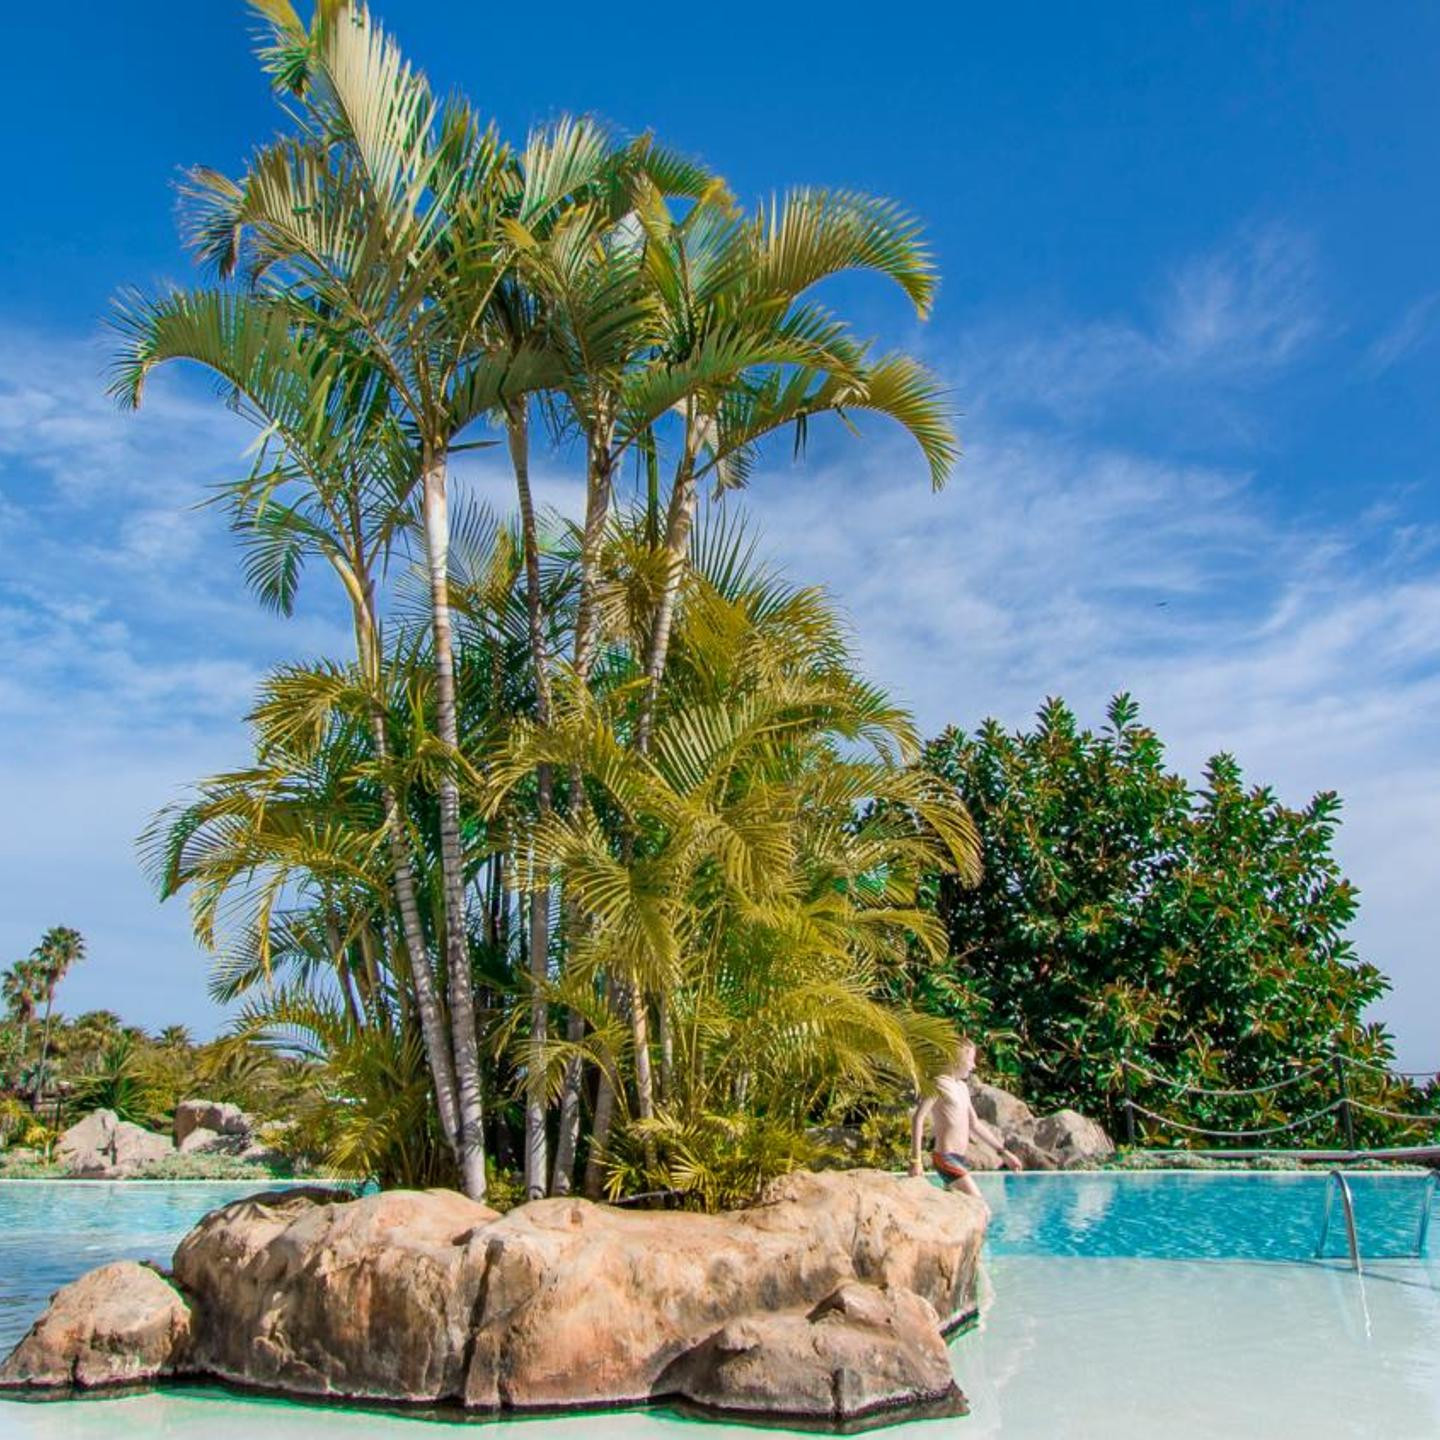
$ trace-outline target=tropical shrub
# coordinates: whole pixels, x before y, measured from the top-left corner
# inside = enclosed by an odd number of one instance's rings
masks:
[[[1084,729],[1062,701],[1047,701],[1032,730],[1010,733],[991,720],[970,736],[951,728],[926,748],[925,765],[962,797],[980,830],[984,871],[973,888],[939,876],[929,893],[950,939],[946,965],[912,965],[907,991],[915,1001],[989,1041],[991,1065],[1041,1107],[1076,1106],[1120,1129],[1127,1059],[1173,1081],[1208,1089],[1261,1088],[1323,1066],[1296,1086],[1260,1096],[1196,1097],[1134,1072],[1129,1079],[1136,1102],[1183,1123],[1221,1129],[1276,1127],[1336,1101],[1336,1082],[1326,1059],[1335,1051],[1352,1060],[1351,1093],[1380,1108],[1408,1108],[1415,1096],[1385,1076],[1394,1059],[1389,1035],[1364,1012],[1389,986],[1376,967],[1358,958],[1346,934],[1358,900],[1332,854],[1341,802],[1324,792],[1299,809],[1284,805],[1267,787],[1247,785],[1233,757],[1214,756],[1198,789],[1166,766],[1163,746],[1129,696],[1119,695],[1099,732]],[[1331,1113],[1280,1141],[1335,1142],[1340,1121]],[[1394,1127],[1361,1111],[1359,1137],[1392,1136]],[[1142,1137],[1167,1144],[1184,1132],[1142,1121]]]
[[[262,752],[229,789],[262,881],[297,916],[294,936],[274,936],[269,918],[242,927],[261,973],[273,952],[313,963],[304,984],[351,1007],[350,1023],[371,1031],[362,977],[393,985],[395,1011],[418,1034],[444,1144],[468,1193],[484,1194],[487,1156],[509,1119],[485,1108],[523,1080],[524,1172],[530,1195],[574,1184],[582,1106],[631,1087],[640,1119],[655,1114],[642,994],[651,976],[634,952],[581,959],[602,919],[565,891],[577,872],[528,868],[532,888],[515,897],[511,818],[546,838],[551,814],[579,825],[604,777],[537,761],[494,812],[483,767],[489,746],[517,713],[544,731],[561,689],[604,695],[616,676],[608,616],[619,599],[605,567],[618,476],[632,457],[645,474],[645,520],[624,573],[625,595],[643,604],[620,657],[635,699],[618,743],[644,757],[655,737],[702,487],[743,485],[765,438],[792,427],[800,444],[819,417],[888,416],[916,440],[932,483],[943,483],[957,452],[942,387],[909,356],[875,353],[813,294],[831,276],[859,269],[891,280],[923,316],[934,298],[935,270],[915,222],[889,202],[851,193],[797,189],[747,215],[717,176],[646,138],[623,143],[592,123],[563,119],[511,147],[460,96],[437,97],[361,3],[323,0],[307,22],[287,0],[256,0],[262,68],[282,98],[289,128],[234,178],[199,167],[186,184],[186,233],[217,285],[122,303],[114,393],[134,406],[155,366],[183,358],[207,367],[262,435],[254,470],[226,491],[252,585],[262,602],[288,614],[306,563],[318,559],[342,585],[355,625],[355,657],[292,675],[285,700],[310,686],[311,746],[353,743],[332,800],[347,822],[325,829],[322,808],[281,807],[297,829],[285,836],[254,805],[303,775],[296,740]],[[463,634],[465,586],[452,567],[452,456],[486,429],[506,444],[519,518],[509,607],[479,607],[494,622],[484,667]],[[531,424],[545,424],[579,461],[584,510],[560,584],[551,583],[530,485]],[[180,858],[158,862],[167,892],[192,887],[203,941],[205,885],[247,888],[244,862],[222,879],[172,822],[161,825]],[[392,556],[406,551],[424,564],[420,626],[399,646],[386,581]],[[575,1048],[617,1024],[633,1034],[632,1075],[600,1071],[599,1050]],[[225,846],[222,785],[210,785],[206,843]],[[554,1095],[547,1088],[557,1024],[570,1048]],[[620,838],[620,869],[648,863],[639,834]],[[511,1022],[522,1048],[483,1049],[498,1022]],[[529,1015],[516,1017],[505,989],[524,989]],[[241,963],[242,989],[260,981]]]

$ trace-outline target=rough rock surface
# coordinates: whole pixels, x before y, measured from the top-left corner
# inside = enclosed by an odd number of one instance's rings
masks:
[[[176,1107],[174,1118],[174,1143],[183,1149],[187,1139],[193,1132],[204,1129],[216,1135],[240,1137],[248,1140],[254,1128],[253,1120],[236,1105],[201,1099],[191,1099],[180,1102]]]
[[[155,1274],[142,1270],[148,1315],[160,1286],[174,1302],[172,1339],[188,1318],[184,1370],[291,1394],[426,1403],[454,1401],[481,1410],[607,1405],[680,1395],[712,1407],[834,1420],[890,1407],[960,1407],[940,1334],[973,1312],[985,1209],[971,1198],[880,1171],[798,1173],[773,1184],[762,1205],[725,1215],[627,1211],[570,1198],[533,1202],[502,1216],[451,1191],[393,1192],[360,1198],[316,1188],[273,1192],[233,1203],[208,1215],[175,1252],[175,1280],[190,1309]],[[137,1380],[178,1366],[179,1342],[166,1351],[146,1328],[131,1350],[117,1343],[113,1374]],[[107,1267],[61,1292],[35,1332],[65,1323],[70,1291],[93,1284],[107,1291],[140,1267]],[[70,1383],[64,1363],[40,1366],[15,1354],[8,1367],[24,1366],[35,1384]],[[65,1341],[55,1354],[71,1355],[80,1343]]]
[[[975,1110],[980,1119],[1000,1130],[1008,1148],[1026,1170],[1052,1170],[1101,1161],[1114,1153],[1114,1146],[1100,1125],[1071,1109],[1062,1110],[1040,1118],[1024,1101],[1002,1089],[973,1077],[968,1081]],[[989,1144],[975,1136],[967,1153],[970,1168],[982,1172],[1002,1168],[999,1153]]]
[[[113,1111],[101,1109],[93,1112],[64,1132],[57,1141],[56,1156],[76,1178],[121,1178],[138,1173],[151,1163],[169,1158],[176,1151],[169,1139],[130,1122],[121,1121]]]
[[[1033,1140],[1043,1150],[1053,1155],[1062,1167],[1095,1162],[1107,1158],[1114,1153],[1114,1145],[1100,1125],[1072,1109],[1063,1109],[1038,1120]]]
[[[207,1127],[201,1127],[189,1130],[177,1148],[180,1154],[220,1154],[252,1159],[252,1152],[262,1152],[263,1148],[255,1144],[248,1134],[223,1134]]]
[[[187,1361],[191,1329],[189,1307],[174,1287],[153,1269],[129,1261],[107,1264],[64,1287],[52,1297],[51,1305],[0,1367],[0,1387],[91,1388],[144,1382],[175,1373]]]
[[[927,1301],[908,1290],[849,1281],[811,1310],[755,1314],[727,1324],[672,1364],[659,1386],[708,1409],[754,1415],[854,1420],[901,1405],[960,1415],[967,1408],[954,1380],[936,1313]]]
[[[669,1363],[729,1321],[782,1309],[812,1307],[851,1279],[909,1289],[926,1300],[946,1326],[973,1309],[976,1267],[984,1231],[983,1207],[966,1196],[939,1192],[927,1182],[868,1171],[793,1174],[773,1185],[765,1203],[734,1214],[630,1213],[563,1199],[519,1207],[471,1243],[485,1248],[485,1296],[466,1382],[465,1403],[476,1407],[614,1403],[653,1396]]]
[[[1052,1171],[1059,1168],[1059,1163],[1053,1155],[1039,1147],[1029,1135],[1012,1132],[1006,1136],[1007,1148],[1020,1161],[1023,1168],[1029,1171]]]
[[[464,1387],[464,1361],[484,1269],[471,1255],[470,1237],[497,1222],[497,1213],[454,1192],[393,1192],[355,1199],[347,1193],[307,1188],[262,1194],[215,1211],[182,1241],[174,1256],[175,1279],[196,1301],[195,1366],[224,1378],[301,1394],[426,1401],[457,1397]]]
[[[1007,1091],[972,1077],[968,1082],[975,1111],[981,1119],[996,1127],[1009,1139],[1011,1135],[1029,1135],[1036,1122],[1035,1114],[1025,1102]]]

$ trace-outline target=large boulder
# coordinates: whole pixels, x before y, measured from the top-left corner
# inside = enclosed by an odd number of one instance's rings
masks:
[[[1024,1101],[997,1086],[979,1080],[972,1076],[968,1082],[975,1113],[984,1121],[999,1129],[1008,1142],[1012,1136],[1031,1137],[1036,1123],[1036,1115]]]
[[[741,1408],[745,1387],[803,1371],[812,1398],[823,1374],[831,1377],[820,1419],[833,1418],[838,1384],[846,1413],[874,1405],[934,1403],[938,1335],[973,1313],[985,1207],[968,1197],[875,1171],[794,1174],[774,1184],[761,1205],[725,1215],[628,1211],[568,1198],[532,1202],[501,1216],[452,1192],[394,1192],[355,1199],[315,1190],[277,1192],[238,1202],[212,1213],[179,1245],[174,1275],[194,1307],[193,1369],[224,1379],[290,1394],[428,1403],[456,1401],[481,1410],[617,1405],[672,1395],[680,1385],[674,1365],[732,1324],[789,1316],[745,1347],[777,1350],[739,1365],[733,1344],[690,1369],[696,1402]],[[855,1297],[816,1307],[857,1283],[879,1291],[878,1311]],[[898,1357],[921,1331],[929,1337],[923,1354]],[[876,1357],[874,1375],[849,1373],[866,1355]]]
[[[112,1148],[118,1117],[113,1110],[101,1109],[92,1112],[60,1134],[53,1153],[75,1175],[105,1172],[113,1163]]]
[[[121,1121],[116,1124],[112,1147],[115,1168],[123,1175],[136,1173],[153,1163],[170,1158],[175,1154],[175,1147],[168,1137],[150,1131],[136,1124]]]
[[[56,1146],[55,1154],[75,1178],[124,1178],[141,1172],[150,1164],[171,1157],[176,1151],[169,1139],[134,1123],[120,1120],[113,1110],[103,1109],[92,1112],[61,1134]]]
[[[207,1127],[198,1127],[187,1132],[178,1146],[179,1154],[211,1154],[241,1156],[254,1147],[254,1142],[246,1135],[220,1133]]]
[[[725,1325],[670,1366],[660,1387],[704,1408],[745,1416],[786,1417],[852,1422],[902,1405],[909,1411],[922,1406],[928,1413],[963,1414],[967,1408],[954,1380],[935,1312],[926,1300],[907,1290],[848,1281],[812,1310],[754,1314]]]
[[[497,1213],[454,1192],[389,1192],[357,1199],[345,1192],[304,1189],[262,1194],[215,1211],[182,1241],[173,1259],[176,1280],[196,1301],[195,1363],[202,1371],[250,1384],[299,1394],[435,1402],[457,1397],[464,1388],[466,1353],[484,1269],[469,1248],[470,1237],[497,1222]]]
[[[467,1377],[465,1402],[476,1407],[625,1403],[654,1396],[668,1364],[730,1320],[783,1309],[812,1307],[852,1279],[909,1289],[928,1301],[945,1326],[974,1309],[976,1268],[985,1225],[984,1206],[966,1196],[938,1192],[926,1182],[860,1170],[790,1175],[773,1185],[763,1205],[715,1217],[680,1213],[630,1213],[570,1200],[550,1200],[519,1207],[475,1239],[485,1246],[485,1299]]]
[[[0,1367],[0,1388],[92,1388],[148,1382],[177,1372],[189,1358],[190,1309],[174,1287],[151,1268],[126,1261],[104,1265],[57,1291],[46,1311]]]
[[[238,1105],[198,1098],[181,1101],[176,1107],[173,1124],[174,1143],[183,1149],[190,1133],[203,1129],[221,1136],[233,1136],[248,1141],[254,1129],[254,1122]]]
[[[1053,1156],[1062,1168],[1099,1162],[1113,1155],[1115,1147],[1103,1128],[1096,1122],[1072,1109],[1062,1109],[1039,1120],[1035,1128],[1034,1141],[1043,1150]]]

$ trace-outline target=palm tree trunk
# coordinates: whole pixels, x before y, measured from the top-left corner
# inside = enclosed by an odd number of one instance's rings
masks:
[[[547,1165],[545,1054],[548,1037],[549,929],[550,888],[536,882],[530,897],[529,949],[531,988],[529,1052],[527,1058],[526,1091],[525,1177],[527,1198],[540,1198],[546,1193]],[[520,510],[525,571],[528,634],[536,688],[536,720],[542,727],[550,723],[550,690],[544,628],[538,533],[529,478],[528,415],[523,407],[509,419],[507,433]],[[539,821],[543,825],[552,808],[552,777],[549,765],[540,765],[537,772]]]
[[[483,1097],[471,967],[466,927],[465,882],[460,825],[459,790],[452,771],[446,770],[439,781],[440,841],[452,1045],[457,1083],[459,1160],[463,1189],[473,1199],[483,1199],[486,1192]],[[460,751],[448,585],[449,528],[446,463],[443,456],[427,455],[423,472],[423,509],[431,598],[438,736],[452,755]]]
[[[582,1062],[577,1055],[567,1061],[564,1073],[555,1154],[550,1184],[551,1194],[566,1195],[572,1191],[581,1115],[580,1087],[583,1076]],[[578,1045],[585,1036],[585,1019],[579,1012],[572,1010],[566,1019],[566,1039],[573,1045]]]
[[[458,1163],[460,1156],[458,1107],[454,1064],[444,1013],[430,964],[417,895],[409,842],[397,794],[388,776],[389,754],[387,719],[379,691],[381,658],[378,628],[375,618],[373,582],[362,565],[355,566],[361,598],[356,605],[357,650],[370,692],[370,719],[378,766],[382,776],[380,787],[385,830],[390,856],[391,879],[401,919],[402,946],[409,966],[424,1045],[435,1090],[442,1132]]]
[[[606,426],[590,437],[587,471],[587,501],[580,556],[580,582],[576,627],[575,670],[582,684],[587,683],[596,657],[599,634],[599,619],[596,602],[605,529],[609,515],[613,478],[613,460],[609,452],[610,428]]]
[[[615,1103],[615,1093],[607,1073],[601,1069],[589,1150],[583,1181],[584,1194],[591,1199],[598,1199],[601,1195],[603,1176],[603,1164],[608,1134],[613,1122]]]
[[[45,1012],[42,1036],[42,1042],[31,1103],[37,1108],[42,1101],[48,1063],[48,1051],[50,1041],[54,991],[59,980],[55,980],[47,987]]]
[[[602,425],[591,435],[588,446],[586,512],[582,537],[580,588],[576,622],[575,671],[582,685],[588,682],[598,647],[598,617],[595,603],[605,528],[609,513],[613,472],[609,449],[610,428]],[[551,1187],[555,1193],[569,1193],[578,1141],[583,1068],[577,1060],[567,1066],[562,1092],[556,1163]],[[599,1159],[613,1117],[614,1093],[605,1072],[601,1071],[590,1151],[584,1178],[584,1192],[591,1197],[599,1194],[600,1176]],[[583,777],[576,772],[571,775],[571,808],[578,814],[585,804]],[[584,1021],[572,1016],[567,1028],[567,1037],[578,1043],[584,1032]],[[579,923],[578,917],[572,917],[572,926]]]
[[[653,1072],[649,1040],[649,1022],[647,1004],[643,991],[638,982],[632,982],[630,990],[631,1024],[635,1058],[637,1109],[639,1117],[643,1120],[654,1119],[654,1093]],[[653,1142],[646,1140],[647,1159],[653,1152]]]
[[[668,507],[665,543],[665,577],[652,624],[646,663],[647,687],[637,728],[636,747],[642,753],[648,753],[660,687],[667,659],[679,589],[683,577],[698,494],[690,445],[687,438],[686,449],[677,472]]]

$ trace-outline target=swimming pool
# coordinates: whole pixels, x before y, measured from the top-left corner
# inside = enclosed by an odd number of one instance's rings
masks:
[[[965,1420],[917,1422],[885,1433],[940,1440],[1053,1440],[1057,1437],[1254,1436],[1379,1436],[1394,1440],[1440,1436],[1440,1263],[1400,1259],[1370,1261],[1361,1279],[1339,1261],[1311,1261],[1326,1183],[1322,1175],[1164,1173],[981,1176],[994,1212],[982,1324],[952,1347],[956,1374],[973,1407]],[[56,1285],[105,1260],[124,1257],[161,1259],[200,1214],[254,1186],[0,1183],[0,1348],[13,1344]],[[0,1401],[0,1436],[22,1440],[248,1440],[262,1428],[269,1440],[417,1440],[416,1420],[186,1391],[44,1406]],[[1421,1176],[1352,1176],[1364,1254],[1402,1253],[1413,1245],[1423,1189]],[[676,1440],[676,1427],[694,1424],[656,1410],[565,1419],[492,1422],[496,1436],[524,1426],[524,1440]],[[763,1433],[711,1424],[716,1440]]]

